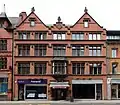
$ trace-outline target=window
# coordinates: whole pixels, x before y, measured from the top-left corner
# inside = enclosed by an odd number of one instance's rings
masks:
[[[33,27],[35,26],[35,21],[33,20],[30,21],[30,26]]]
[[[72,55],[75,56],[84,56],[84,47],[82,46],[72,46]]]
[[[35,74],[46,74],[46,63],[35,63]]]
[[[54,33],[53,35],[53,39],[56,40],[65,40],[65,34],[63,33]]]
[[[100,40],[101,38],[101,34],[93,33],[95,34],[89,34],[89,40]]]
[[[0,50],[7,50],[7,40],[0,40]]]
[[[117,73],[117,69],[118,63],[112,63],[112,74],[116,74]]]
[[[72,40],[83,40],[84,38],[84,34],[82,33],[73,33],[72,36]]]
[[[19,39],[30,39],[30,33],[28,32],[19,32]]]
[[[107,39],[115,40],[113,39],[117,40],[118,39],[119,41],[120,37],[120,36],[114,35],[112,36],[107,36]]]
[[[72,73],[75,74],[84,74],[84,72],[85,64],[83,63],[73,63],[72,66]]]
[[[88,21],[89,20],[84,20],[84,27],[87,28],[89,24]]]
[[[34,54],[36,56],[45,56],[46,54],[46,45],[35,45],[35,49]]]
[[[99,46],[89,46],[89,56],[101,56],[101,47]]]
[[[46,38],[46,33],[44,32],[36,32],[35,35],[35,39],[40,40],[45,40]]]
[[[53,48],[53,55],[56,56],[65,56],[65,49],[66,49],[64,45],[54,45]]]
[[[117,56],[117,48],[112,48],[112,58],[118,57]]]
[[[30,45],[18,45],[18,56],[29,56],[30,54]]]
[[[102,67],[101,63],[91,63],[89,64],[90,74],[97,74],[95,75],[101,74],[102,68]]]
[[[8,78],[0,78],[0,93],[4,93],[8,91]]]
[[[30,63],[18,63],[18,74],[30,74]]]
[[[7,69],[7,58],[0,58],[0,69]]]
[[[53,62],[52,68],[53,72],[52,70],[53,74],[66,74],[67,70],[66,72],[67,67],[66,62]]]

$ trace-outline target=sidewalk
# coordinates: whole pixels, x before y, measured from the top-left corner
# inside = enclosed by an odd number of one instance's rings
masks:
[[[66,104],[71,104],[75,103],[73,104],[87,103],[120,103],[120,100],[84,100],[86,101],[82,100],[76,100],[73,102],[67,101],[61,100],[63,101],[35,101],[37,100],[33,101],[34,100],[30,101],[0,101],[0,103],[32,103],[30,104],[35,103],[39,104],[37,103],[44,104],[52,104],[53,103],[58,104],[56,103],[61,104],[59,103]]]

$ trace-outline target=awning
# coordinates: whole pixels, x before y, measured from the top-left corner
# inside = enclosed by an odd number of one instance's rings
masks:
[[[68,82],[50,82],[50,87],[55,88],[65,88],[69,87],[69,86]]]

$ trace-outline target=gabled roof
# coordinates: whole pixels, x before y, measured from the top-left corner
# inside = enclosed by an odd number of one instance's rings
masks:
[[[74,27],[85,15],[88,15],[99,27],[104,28],[98,24],[94,19],[93,17],[92,19],[92,17],[88,12],[84,10],[84,12],[85,12],[79,20],[72,26],[70,27]],[[86,7],[85,8],[86,10]]]
[[[34,12],[35,11],[32,11],[20,24],[15,27],[19,27],[31,14],[34,14],[45,27],[47,27],[41,20]]]

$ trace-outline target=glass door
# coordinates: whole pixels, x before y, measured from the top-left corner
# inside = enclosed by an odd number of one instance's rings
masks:
[[[111,98],[113,99],[117,99],[118,97],[118,85],[112,85],[111,90]]]

